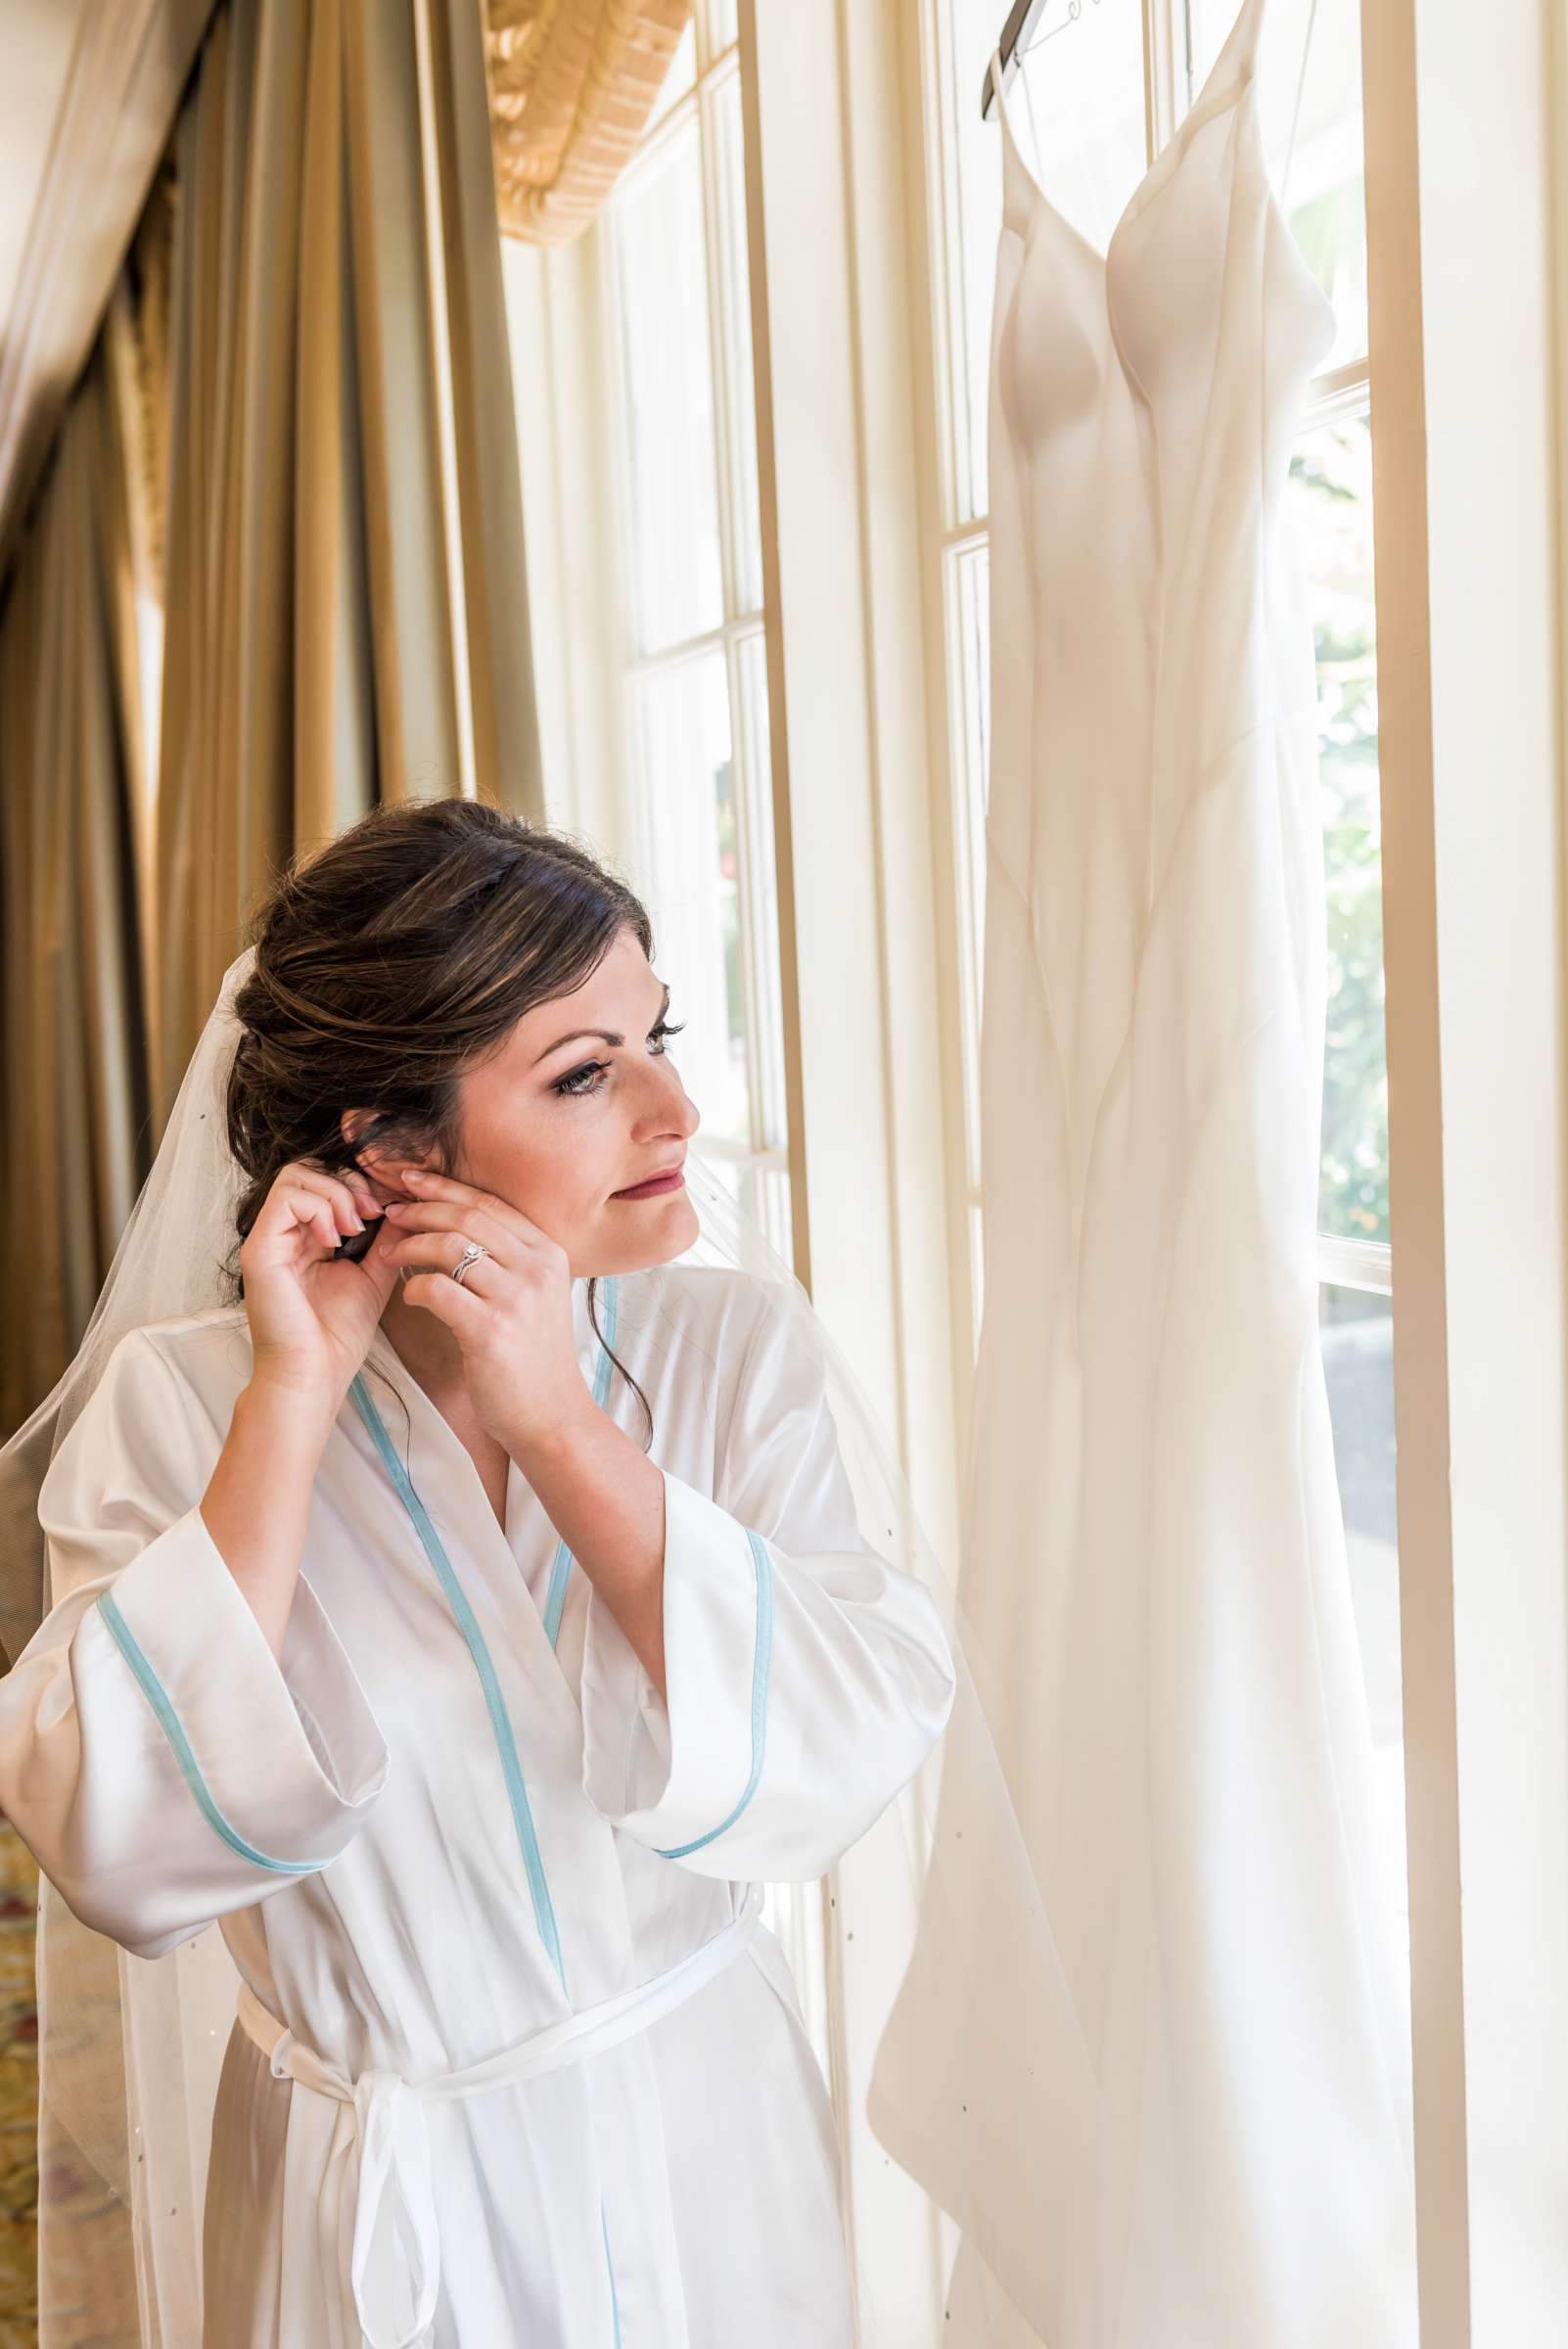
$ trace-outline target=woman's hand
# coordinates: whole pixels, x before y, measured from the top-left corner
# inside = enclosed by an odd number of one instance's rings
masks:
[[[239,1254],[255,1375],[290,1390],[339,1402],[361,1365],[396,1278],[395,1266],[376,1243],[359,1261],[334,1258],[338,1245],[383,1212],[366,1183],[340,1180],[309,1160],[286,1164],[275,1177]]]
[[[408,1303],[429,1309],[449,1327],[462,1353],[468,1401],[483,1428],[513,1456],[553,1439],[579,1419],[592,1401],[576,1355],[569,1256],[540,1226],[501,1199],[448,1176],[405,1168],[400,1176],[416,1197],[409,1203],[392,1202],[371,1255],[396,1267],[411,1264],[426,1267],[406,1277],[403,1293]],[[472,1264],[461,1284],[451,1277],[471,1238],[492,1252]]]

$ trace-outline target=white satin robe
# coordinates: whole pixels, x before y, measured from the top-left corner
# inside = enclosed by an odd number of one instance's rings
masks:
[[[273,2017],[349,2084],[373,2069],[419,2082],[474,2064],[664,1971],[760,1901],[760,1884],[819,1877],[909,1781],[945,1724],[954,1686],[946,1636],[925,1587],[866,1548],[816,1373],[760,1284],[730,1269],[670,1267],[599,1283],[600,1325],[648,1397],[665,1491],[664,1626],[668,1705],[513,1463],[503,1532],[461,1443],[380,1333],[323,1452],[281,1666],[208,1534],[198,1506],[252,1363],[243,1306],[164,1322],[126,1336],[51,1466],[39,1500],[59,1599],[0,1690],[0,1803],[77,1915],[139,1955],[160,1956],[216,1917],[246,1984]],[[833,2115],[781,1947],[760,1919],[740,1959],[604,2051],[463,2100],[424,2102],[440,2284],[423,2345],[464,2349],[848,2349],[853,2334]],[[217,2349],[350,2349],[410,2338],[416,2280],[394,2213],[361,2225],[364,2301],[351,2281],[363,2141],[354,2107],[276,2073],[254,2039],[236,2026],[222,2063],[208,2176],[204,2343]],[[643,1412],[592,1334],[583,1279],[573,1283],[579,1364],[604,1408],[640,1442]],[[429,1519],[430,1546],[358,1396],[365,1393]]]

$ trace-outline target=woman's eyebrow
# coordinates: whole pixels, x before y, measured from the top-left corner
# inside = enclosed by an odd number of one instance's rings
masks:
[[[537,1056],[532,1065],[536,1065],[566,1044],[586,1037],[596,1037],[613,1046],[621,1046],[626,1039],[618,1032],[583,1030],[574,1032],[559,1038]],[[669,1006],[671,990],[668,983],[664,986],[663,998],[656,1017],[656,1022]]]

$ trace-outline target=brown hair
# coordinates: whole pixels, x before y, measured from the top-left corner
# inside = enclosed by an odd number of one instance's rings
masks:
[[[370,1110],[355,1147],[389,1146],[452,1167],[460,1153],[460,1079],[494,1050],[525,1012],[584,983],[627,925],[652,959],[652,923],[634,893],[573,840],[478,800],[448,799],[378,806],[307,858],[293,857],[248,925],[254,963],[234,1000],[241,1031],[226,1102],[229,1149],[249,1179],[236,1207],[236,1240],[225,1270],[234,1301],[244,1300],[238,1254],[282,1166],[303,1158],[342,1177],[357,1165],[340,1126],[345,1110]],[[653,1430],[646,1395],[612,1353],[610,1359],[638,1396]],[[601,1339],[593,1278],[588,1280],[589,1322]]]

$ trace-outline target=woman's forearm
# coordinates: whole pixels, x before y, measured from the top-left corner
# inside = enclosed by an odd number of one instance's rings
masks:
[[[200,1504],[202,1520],[259,1623],[274,1655],[280,1658],[303,1551],[312,1483],[337,1413],[329,1402],[254,1379],[237,1398],[227,1439]]]

